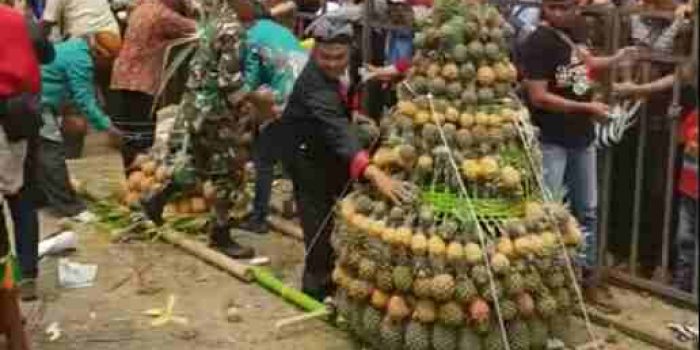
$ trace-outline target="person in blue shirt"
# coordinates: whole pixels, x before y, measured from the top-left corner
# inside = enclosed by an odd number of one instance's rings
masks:
[[[252,102],[260,107],[258,113],[279,115],[308,56],[300,42],[288,28],[273,20],[264,5],[255,0],[239,1],[237,13],[247,27],[246,38],[243,54],[243,71],[246,91],[251,92]],[[267,218],[273,178],[273,168],[278,157],[275,148],[275,143],[277,124],[273,115],[272,121],[263,125],[256,138],[253,153],[256,174],[253,210],[248,220],[240,225],[242,229],[261,234],[268,232]],[[267,108],[259,105],[265,104],[265,94],[269,97],[267,104],[273,104]]]
[[[108,33],[102,33],[73,39],[55,45],[55,58],[53,63],[41,66],[41,81],[42,87],[40,104],[43,124],[39,132],[38,185],[45,202],[58,216],[71,217],[79,221],[90,221],[93,216],[71,188],[68,171],[65,161],[65,154],[61,129],[62,116],[58,113],[65,104],[72,103],[87,120],[95,130],[108,132],[114,135],[120,135],[119,131],[114,127],[97,100],[94,84],[95,59],[108,60],[115,56],[116,52],[106,49],[112,39]]]

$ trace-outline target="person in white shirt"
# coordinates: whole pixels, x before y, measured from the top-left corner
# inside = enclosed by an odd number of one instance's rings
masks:
[[[45,8],[42,17],[45,27],[49,27],[57,25],[61,28],[60,33],[62,38],[77,37],[98,32],[112,32],[120,35],[120,29],[116,19],[107,0],[47,0]]]

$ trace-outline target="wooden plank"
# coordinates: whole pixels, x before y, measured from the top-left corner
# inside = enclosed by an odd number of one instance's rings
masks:
[[[624,320],[618,320],[613,316],[609,316],[591,307],[592,308],[588,308],[588,315],[592,322],[605,327],[611,327],[633,338],[664,349],[671,350],[692,350],[692,342],[687,342],[687,346],[681,345],[678,342],[646,332],[644,330],[636,328],[629,322]]]

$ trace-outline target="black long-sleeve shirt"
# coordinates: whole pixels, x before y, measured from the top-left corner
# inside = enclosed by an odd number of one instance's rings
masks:
[[[339,81],[326,77],[312,58],[297,79],[286,108],[282,117],[280,130],[282,134],[281,155],[287,159],[293,159],[295,152],[303,152],[316,162],[344,171],[352,177],[356,177],[360,175],[368,163],[367,155],[363,151],[357,138],[350,130],[350,111],[344,101],[346,96]]]

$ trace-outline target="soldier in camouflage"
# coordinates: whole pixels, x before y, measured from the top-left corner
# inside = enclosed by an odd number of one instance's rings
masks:
[[[162,224],[162,211],[169,198],[179,192],[196,185],[198,179],[211,181],[217,190],[210,230],[210,245],[232,258],[249,258],[254,256],[254,249],[240,245],[230,237],[229,211],[234,207],[246,206],[245,190],[246,180],[245,165],[250,157],[250,145],[259,121],[246,111],[246,102],[250,94],[244,91],[239,56],[240,46],[244,39],[245,32],[233,9],[226,4],[219,4],[214,1],[203,4],[204,15],[199,30],[199,39],[195,53],[190,62],[190,72],[175,129],[186,131],[179,136],[175,131],[170,139],[170,153],[168,157],[174,168],[171,181],[159,192],[150,194],[141,202],[146,216],[157,224]]]

